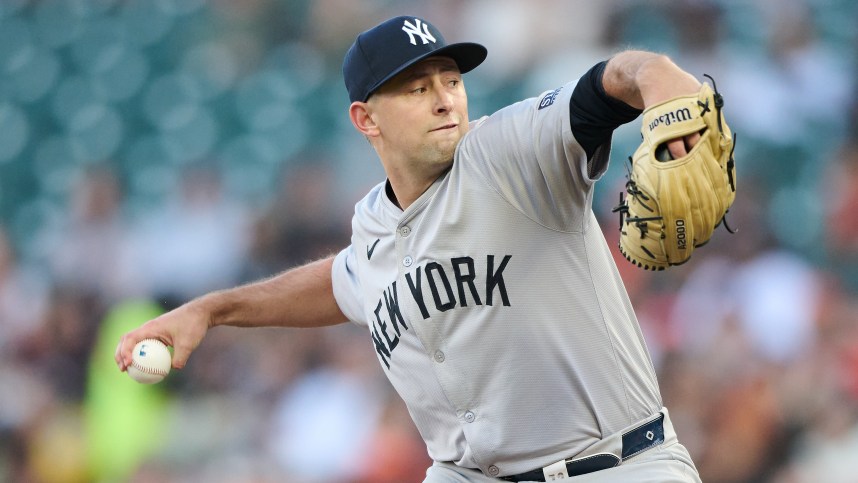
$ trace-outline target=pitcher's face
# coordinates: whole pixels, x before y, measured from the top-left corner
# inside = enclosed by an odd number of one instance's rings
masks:
[[[379,134],[387,156],[408,160],[413,163],[447,164],[452,162],[456,146],[468,129],[467,97],[458,67],[452,59],[445,57],[431,57],[407,69],[386,83],[368,101],[372,111],[371,117],[379,129]]]

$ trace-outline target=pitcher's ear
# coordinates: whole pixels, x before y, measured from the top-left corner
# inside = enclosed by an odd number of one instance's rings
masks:
[[[365,136],[370,137],[377,136],[379,132],[378,127],[371,115],[371,111],[368,103],[356,101],[351,104],[349,108],[349,114],[351,121],[355,128]]]

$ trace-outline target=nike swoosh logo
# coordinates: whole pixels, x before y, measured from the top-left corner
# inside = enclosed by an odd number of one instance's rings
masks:
[[[367,259],[370,260],[376,247],[380,240],[381,239],[378,239],[372,244],[371,248],[368,244],[367,249]]]

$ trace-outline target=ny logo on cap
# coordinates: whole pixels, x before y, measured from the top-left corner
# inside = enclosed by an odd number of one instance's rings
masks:
[[[424,45],[430,42],[435,43],[437,39],[428,31],[428,24],[423,23],[420,19],[415,19],[416,25],[411,23],[406,19],[402,28],[408,35],[412,45],[417,45],[415,35],[420,37]]]

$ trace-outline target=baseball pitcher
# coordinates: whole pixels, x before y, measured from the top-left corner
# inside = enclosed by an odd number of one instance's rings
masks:
[[[336,255],[259,282],[203,296],[124,335],[116,351],[117,364],[126,370],[136,341],[157,338],[175,347],[174,366],[180,369],[210,327],[219,325],[311,327],[350,321],[366,328],[368,345],[408,408],[434,462],[427,471],[426,482],[623,481],[696,482],[700,479],[686,449],[678,442],[637,320],[592,208],[594,184],[607,168],[613,130],[643,114],[643,142],[632,158],[628,184],[619,206],[622,253],[641,268],[661,269],[687,261],[693,249],[705,243],[732,203],[736,187],[731,134],[723,118],[723,98],[712,85],[702,84],[663,55],[626,50],[596,65],[577,79],[470,122],[463,75],[484,61],[487,49],[476,43],[446,43],[440,32],[423,18],[395,17],[359,35],[345,56],[343,75],[351,102],[348,112],[354,127],[371,142],[388,176],[355,205],[351,244]]]

